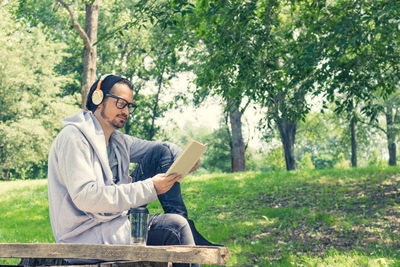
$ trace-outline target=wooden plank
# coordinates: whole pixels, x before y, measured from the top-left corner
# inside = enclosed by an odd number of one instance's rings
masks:
[[[22,258],[25,260],[20,262],[18,266],[23,266],[27,267],[32,266],[47,266],[58,267],[62,265],[65,267],[122,267],[172,267],[172,263],[162,262],[144,262],[122,261],[103,262],[90,264],[69,265],[60,259],[36,258]],[[16,266],[18,265],[0,265],[0,267],[7,267]]]
[[[106,263],[102,263],[97,267],[101,266],[99,267],[168,267],[169,265],[168,263],[154,262],[104,262]],[[71,267],[81,267],[76,265],[74,266]]]
[[[203,246],[140,246],[118,245],[82,244],[59,244],[53,243],[49,244],[27,243],[0,243],[0,258],[65,258],[96,259],[106,261],[114,261],[118,260],[127,261],[138,261],[188,263],[210,264],[223,265],[227,263],[229,256],[229,250],[225,247]]]

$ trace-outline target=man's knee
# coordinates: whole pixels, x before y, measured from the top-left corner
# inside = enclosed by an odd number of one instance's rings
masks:
[[[155,242],[158,245],[195,245],[195,244],[191,230],[187,220],[183,216],[176,214],[161,214],[156,220],[151,227],[151,234],[149,233],[151,237],[151,243]],[[163,240],[156,240],[160,238]],[[157,237],[154,236],[157,234]]]
[[[158,167],[162,169],[162,168],[169,167],[172,163],[173,162],[173,158],[171,152],[168,147],[167,147],[160,143],[159,143],[155,145],[149,150],[148,155],[151,159],[150,160],[155,163],[157,163]]]
[[[151,149],[147,152],[150,154],[158,157],[162,157],[162,156],[170,154],[169,148],[160,143],[156,143],[155,145],[151,147]]]
[[[164,215],[168,217],[169,225],[169,226],[176,230],[187,229],[187,227],[190,231],[190,227],[188,221],[183,216],[178,214],[173,214],[169,213]]]
[[[135,169],[132,173],[132,175],[135,179],[135,181],[140,180],[148,178],[160,173],[166,172],[172,163],[173,161],[173,157],[169,149],[161,143],[157,143],[151,147],[140,161]]]
[[[170,220],[170,222],[169,226],[171,231],[174,231],[175,235],[177,235],[178,240],[181,245],[195,245],[194,239],[191,230],[190,226],[187,220],[182,216],[178,214],[165,214],[165,215],[170,217],[169,222]]]

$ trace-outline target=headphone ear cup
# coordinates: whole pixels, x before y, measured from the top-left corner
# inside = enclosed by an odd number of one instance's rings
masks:
[[[104,95],[103,97],[103,92],[100,90],[95,90],[92,95],[92,103],[97,106],[97,105],[101,104],[102,100],[103,102]]]

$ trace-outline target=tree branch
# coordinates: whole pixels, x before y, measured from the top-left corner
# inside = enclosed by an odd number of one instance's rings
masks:
[[[251,102],[252,101],[250,97],[244,107],[239,111],[243,114]]]
[[[361,119],[359,119],[359,123],[360,122],[365,125],[371,126],[381,131],[385,134],[387,134],[387,131],[383,128],[377,124],[369,122],[367,122]]]
[[[62,0],[57,0],[68,12],[71,18],[71,19],[73,26],[77,31],[83,40],[85,44],[85,46],[89,48],[90,49],[92,49],[92,45],[90,40],[88,36],[84,30],[77,21],[70,7]]]

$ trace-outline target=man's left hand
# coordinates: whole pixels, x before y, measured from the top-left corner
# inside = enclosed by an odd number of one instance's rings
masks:
[[[198,166],[199,167],[201,159],[199,159],[195,164],[190,171],[190,173],[193,173],[196,169],[197,171]]]

